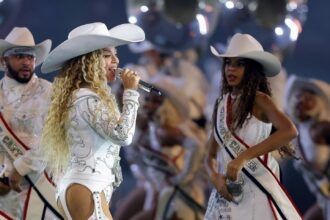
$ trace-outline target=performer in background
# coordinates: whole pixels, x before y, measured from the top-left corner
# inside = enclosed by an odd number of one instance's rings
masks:
[[[309,208],[304,215],[304,219],[308,220],[317,219],[330,219],[330,142],[330,85],[324,81],[308,78],[304,78],[293,75],[289,77],[286,89],[286,110],[297,126],[300,135],[298,137],[296,142],[299,150],[301,160],[294,161],[294,165],[302,175],[310,191],[315,195],[317,200],[316,204]]]
[[[208,148],[205,162],[210,179],[215,187],[210,197],[205,219],[209,220],[222,219],[244,219],[248,220],[267,219],[301,219],[300,214],[283,188],[279,180],[280,172],[278,163],[270,153],[275,150],[285,146],[298,134],[294,125],[276,106],[271,99],[266,76],[270,77],[279,73],[281,64],[271,53],[265,52],[259,42],[248,34],[235,34],[231,40],[225,54],[219,54],[213,46],[211,50],[215,56],[223,58],[223,79],[220,96],[215,104],[213,116],[213,130],[208,143]],[[270,135],[272,125],[277,129]]]
[[[158,210],[159,216],[163,217],[161,213],[169,215],[173,210],[166,213],[165,208],[159,208],[157,197],[160,191],[165,192],[166,188],[173,189],[178,185],[194,185],[198,190],[186,187],[188,194],[197,194],[193,191],[205,192],[208,185],[207,176],[203,166],[198,161],[204,157],[207,138],[205,123],[204,110],[206,97],[207,83],[200,70],[192,63],[185,61],[181,56],[173,55],[180,52],[167,51],[152,44],[147,40],[140,43],[130,44],[129,47],[132,52],[141,54],[140,58],[137,64],[133,63],[127,64],[126,67],[138,71],[142,79],[150,82],[154,82],[156,87],[165,90],[161,97],[151,94],[146,94],[142,98],[140,112],[137,121],[137,129],[132,144],[135,147],[125,148],[125,158],[129,162],[132,173],[136,180],[136,184],[133,191],[128,192],[126,196],[120,198],[116,212],[115,219],[121,220],[134,219],[138,218],[143,219],[153,219],[156,214],[156,207]],[[177,161],[184,161],[182,167],[174,172],[166,172],[162,169],[172,163],[171,160],[164,161],[155,159],[160,155],[166,155],[166,158],[171,158],[178,149],[182,150],[182,154],[177,157]],[[189,108],[184,115],[177,116],[177,112],[178,106],[168,105],[169,102],[173,104],[173,98],[181,100],[181,108],[186,103],[185,109]],[[182,140],[190,138],[186,134],[182,134],[181,128],[187,127],[189,123],[190,136],[197,139],[188,144]],[[150,136],[154,136],[153,141],[159,142],[161,147],[152,152],[148,150],[152,144],[150,140]],[[161,178],[149,177],[158,173],[167,178],[177,179],[176,183],[172,182],[165,183]],[[169,200],[163,199],[162,205],[172,207],[175,202]],[[205,195],[198,195],[198,202],[204,206]],[[204,218],[200,214],[200,210],[195,209],[197,214],[192,218]],[[121,89],[119,87],[117,95],[121,97]],[[175,196],[174,200],[177,200],[179,193],[173,193]],[[192,216],[187,214],[183,216],[188,219]],[[140,152],[145,152],[152,153],[153,156]],[[188,212],[191,213],[192,208],[188,207]],[[148,123],[154,129],[149,129]],[[166,99],[165,104],[161,100]],[[169,145],[169,139],[173,141]],[[185,212],[183,208],[180,214]],[[151,166],[149,161],[153,161]],[[155,165],[159,168],[157,171]],[[149,160],[150,157],[154,158]]]
[[[5,219],[52,219],[61,218],[56,210],[56,205],[54,196],[55,188],[47,177],[46,173],[43,173],[45,166],[40,153],[40,141],[42,130],[50,99],[51,85],[48,81],[38,78],[35,72],[35,68],[43,62],[51,48],[51,41],[47,39],[39,44],[35,44],[34,38],[29,29],[22,27],[15,27],[4,40],[0,40],[0,50],[1,60],[0,69],[4,72],[4,76],[0,82],[0,104],[1,118],[0,122],[1,128],[0,159],[0,163],[2,167],[0,187],[0,215]]]
[[[122,72],[121,77],[124,88],[122,113],[120,113],[116,100],[106,82],[116,80],[115,70],[118,66],[119,61],[115,47],[133,42],[144,41],[144,31],[136,25],[128,24],[122,24],[108,30],[105,24],[97,22],[79,26],[70,32],[67,39],[53,50],[46,59],[42,66],[42,72],[46,73],[60,69],[59,73],[55,78],[53,85],[53,95],[45,125],[42,138],[43,149],[48,162],[55,176],[59,177],[56,196],[58,205],[66,219],[82,220],[87,219],[112,219],[108,206],[113,192],[122,180],[119,152],[121,146],[125,146],[130,144],[134,135],[136,118],[137,114],[139,93],[137,92],[139,77],[136,72],[126,69]]]
[[[127,198],[123,199],[116,215],[116,219],[181,219],[194,220],[203,219],[204,215],[204,190],[201,178],[202,161],[204,156],[204,146],[199,128],[189,117],[189,100],[182,91],[176,87],[171,78],[161,75],[157,75],[149,82],[162,92],[162,96],[158,96],[153,94],[145,94],[142,107],[137,122],[137,131],[133,143],[134,147],[127,151],[126,155],[137,180],[137,186]],[[137,202],[142,200],[144,205],[138,211],[136,208]]]
[[[209,85],[206,78],[203,73],[196,64],[183,58],[180,54],[182,53],[178,51],[169,51],[163,48],[159,48],[146,40],[145,42],[128,45],[132,52],[141,54],[138,64],[127,64],[128,67],[141,73],[141,78],[145,80],[150,80],[154,77],[160,75],[165,75],[171,79],[176,86],[181,88],[189,100],[189,117],[198,125],[201,130],[205,130],[206,121],[205,114],[205,109],[207,101],[207,93]]]

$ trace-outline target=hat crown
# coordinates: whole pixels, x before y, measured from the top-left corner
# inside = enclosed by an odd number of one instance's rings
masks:
[[[243,54],[255,51],[264,51],[264,50],[261,44],[254,38],[250,35],[248,34],[240,34],[238,33],[233,36],[228,46],[226,54]]]
[[[8,36],[4,39],[8,42],[15,45],[22,46],[35,46],[35,42],[32,33],[25,27],[16,27],[7,35]]]
[[[264,51],[262,45],[254,38],[248,34],[242,34],[236,33],[231,39],[228,46],[226,53],[221,54],[211,45],[211,51],[215,56],[220,57],[239,57],[253,60],[261,64],[263,68],[264,73],[269,77],[275,76],[280,72],[281,68],[281,64],[279,60],[272,54],[268,52]]]
[[[109,36],[109,33],[107,27],[104,23],[98,22],[94,22],[96,23],[91,23],[83,25],[80,26],[76,28],[69,32],[68,37],[68,39],[70,39],[81,36],[86,35],[98,35]]]

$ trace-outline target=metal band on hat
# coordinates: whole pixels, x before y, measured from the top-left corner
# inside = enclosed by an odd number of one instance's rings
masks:
[[[4,57],[20,54],[29,55],[36,57],[36,50],[34,48],[28,47],[14,47],[12,48],[11,48],[5,51],[3,54]]]

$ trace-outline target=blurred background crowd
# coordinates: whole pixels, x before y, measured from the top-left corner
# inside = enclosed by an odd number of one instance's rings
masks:
[[[165,79],[156,79],[154,83],[173,93],[168,95],[170,101],[179,112],[178,117],[170,120],[167,114],[171,114],[171,105],[162,107],[164,111],[155,122],[155,126],[164,126],[163,136],[169,135],[159,142],[160,146],[151,146],[153,150],[169,145],[175,145],[176,141],[185,146],[161,149],[156,153],[143,147],[150,141],[143,136],[153,128],[138,120],[138,130],[132,145],[142,145],[136,153],[132,147],[122,152],[122,161],[124,181],[114,194],[111,207],[115,219],[127,219],[125,210],[135,206],[129,203],[143,194],[145,201],[137,204],[145,204],[140,209],[148,210],[152,205],[156,193],[165,200],[173,189],[164,190],[163,181],[168,181],[168,184],[189,186],[188,200],[192,198],[196,201],[189,204],[202,212],[207,200],[209,192],[208,183],[199,167],[193,166],[202,162],[203,147],[207,138],[214,102],[219,93],[221,61],[210,54],[209,46],[213,44],[219,52],[224,52],[231,36],[236,33],[247,33],[252,35],[263,45],[264,49],[271,52],[281,60],[283,66],[281,74],[269,80],[270,82],[275,102],[282,111],[286,112],[285,91],[288,78],[292,75],[330,82],[330,63],[328,59],[330,30],[328,22],[330,2],[325,0],[314,1],[300,0],[127,0],[72,0],[68,1],[18,0],[0,0],[0,38],[3,39],[13,27],[28,27],[34,35],[36,42],[48,38],[52,40],[54,47],[67,38],[67,33],[75,27],[86,23],[98,21],[103,22],[109,27],[127,22],[139,25],[146,33],[146,42],[119,48],[120,66],[135,69],[140,73],[142,79],[147,80],[158,73],[169,76]],[[316,201],[316,195],[306,184],[300,170],[292,159],[286,160],[278,156],[283,173],[283,182],[301,212],[305,213]],[[184,108],[174,102],[186,103],[189,108],[189,118],[193,124],[186,123],[179,127],[179,131],[165,131],[167,123],[181,124],[180,118],[187,116]],[[142,108],[145,113],[139,117],[147,120],[150,114],[154,114],[150,105],[148,110]],[[37,69],[37,75],[51,81],[56,73],[44,75]],[[184,89],[175,93],[176,89],[172,88],[168,83]],[[114,91],[120,92],[120,85],[111,85]],[[153,100],[153,102],[163,103],[165,100]],[[172,96],[180,96],[181,100],[173,98]],[[159,169],[163,172],[162,176],[158,173]],[[330,196],[328,191],[324,196]],[[188,100],[182,100],[183,96]]]

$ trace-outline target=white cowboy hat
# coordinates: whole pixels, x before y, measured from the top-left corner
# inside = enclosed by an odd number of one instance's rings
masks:
[[[285,91],[285,100],[287,105],[291,102],[291,98],[295,96],[299,91],[304,90],[309,90],[315,92],[315,94],[319,95],[326,102],[327,108],[328,109],[330,109],[330,85],[327,83],[323,81],[315,79],[299,77],[295,75],[292,75],[288,78]]]
[[[71,31],[68,35],[68,39],[63,42],[59,45],[49,54],[41,67],[41,71],[44,73],[48,73],[59,69],[64,66],[67,61],[75,57],[100,49],[107,47],[115,47],[133,42],[139,42],[145,40],[145,35],[143,30],[139,27],[133,24],[122,24],[114,27],[108,30],[105,24],[100,22],[96,22],[79,26]]]
[[[166,76],[161,75],[157,76],[154,76],[147,82],[153,85],[158,89],[161,91],[162,95],[169,99],[171,101],[178,111],[180,115],[180,119],[183,121],[187,120],[189,117],[189,106],[188,97],[184,94],[182,90],[180,90],[176,84],[172,81],[173,79]]]
[[[15,27],[7,36],[4,40],[0,38],[0,56],[3,56],[3,53],[7,50],[11,48],[18,47],[30,47],[35,49],[36,55],[36,66],[40,65],[45,59],[49,52],[51,48],[51,40],[47,39],[42,42],[38,44],[35,44],[34,38],[32,34],[28,28],[24,27]],[[4,66],[0,63],[0,70],[4,70]]]
[[[248,34],[244,34],[236,33],[231,39],[228,46],[225,54],[220,54],[215,47],[211,46],[210,49],[213,54],[218,57],[239,57],[251,59],[261,64],[267,77],[271,77],[277,75],[281,69],[281,65],[279,61],[275,56],[270,53],[265,51],[260,43],[254,38]]]

